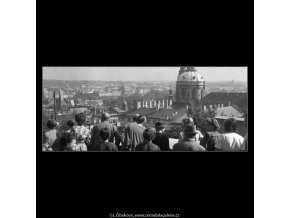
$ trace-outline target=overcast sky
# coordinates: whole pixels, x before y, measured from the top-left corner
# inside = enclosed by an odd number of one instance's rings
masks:
[[[178,75],[179,67],[43,67],[43,79],[66,80],[98,80],[111,81],[115,80],[132,81],[139,81],[143,80],[156,81],[160,80],[167,81],[175,81]],[[247,81],[247,67],[196,67],[197,71],[202,74],[206,81],[228,81],[232,80],[239,81]]]

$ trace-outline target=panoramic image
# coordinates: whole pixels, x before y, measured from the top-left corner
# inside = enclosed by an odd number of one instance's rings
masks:
[[[241,152],[248,152],[248,129],[247,125],[248,107],[247,67],[213,67],[182,66],[178,67],[43,67],[42,102],[42,152],[101,152],[105,151],[130,152]]]

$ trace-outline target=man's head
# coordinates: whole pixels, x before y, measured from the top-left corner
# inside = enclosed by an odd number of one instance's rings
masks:
[[[137,123],[139,124],[143,124],[146,123],[146,117],[142,115],[140,115],[137,119]]]
[[[144,141],[152,141],[155,137],[155,130],[152,128],[148,128],[144,130],[143,135]]]
[[[104,122],[104,121],[108,121],[110,117],[110,114],[106,112],[102,113],[101,117],[101,121]]]
[[[76,125],[76,122],[74,120],[70,119],[69,121],[68,119],[67,125],[70,129],[71,128]]]
[[[194,125],[194,122],[192,118],[190,117],[188,117],[184,119],[183,118],[182,123],[184,127],[188,125]]]
[[[133,121],[136,122],[137,122],[137,120],[140,115],[141,114],[137,114],[133,117]]]
[[[46,124],[48,128],[48,129],[52,130],[53,129],[57,126],[57,124],[55,120],[49,119]]]
[[[155,127],[156,131],[161,131],[165,129],[165,126],[163,122],[159,122],[159,121],[155,123]]]
[[[184,130],[183,133],[184,131],[184,138],[187,139],[191,139],[195,137],[193,136],[195,136],[197,132],[196,131],[196,126],[194,125],[187,125]]]
[[[236,132],[237,128],[237,123],[235,119],[234,118],[230,118],[224,121],[224,128],[225,132]]]
[[[77,125],[81,126],[82,125],[86,122],[86,115],[83,113],[77,113],[75,116],[75,120],[77,124]]]
[[[75,145],[76,141],[75,136],[74,138],[73,134],[66,132],[64,132],[61,136],[59,144],[60,144],[60,146],[61,150],[65,149],[67,146],[71,145]]]
[[[108,140],[110,136],[110,132],[108,128],[103,128],[101,129],[99,134],[101,138],[103,141],[107,141]]]

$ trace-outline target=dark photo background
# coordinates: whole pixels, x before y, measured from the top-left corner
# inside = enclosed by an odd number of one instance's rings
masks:
[[[68,217],[72,215],[82,217],[109,217],[109,213],[180,213],[181,217],[191,217],[195,216],[210,217],[215,216],[232,217],[238,214],[243,217],[253,216],[254,200],[254,167],[253,144],[249,142],[249,152],[245,153],[88,153],[42,153],[41,148],[41,96],[42,66],[248,66],[249,126],[249,140],[253,142],[253,112],[254,36],[253,1],[234,2],[226,1],[211,3],[177,4],[169,3],[160,5],[145,3],[141,5],[119,5],[111,2],[107,5],[91,5],[79,2],[58,3],[50,1],[37,3],[37,163],[37,216]]]

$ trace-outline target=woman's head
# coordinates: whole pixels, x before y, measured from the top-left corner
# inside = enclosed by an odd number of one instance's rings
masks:
[[[84,113],[79,113],[75,115],[75,121],[78,123],[76,124],[80,126],[83,125],[86,121],[86,117]]]
[[[50,128],[50,130],[55,128],[57,125],[56,121],[55,121],[51,119],[49,120],[48,120],[46,124],[48,128],[49,130]]]
[[[70,119],[69,121],[68,119],[67,125],[70,129],[71,128],[76,125],[76,122],[74,120]]]
[[[74,134],[72,134],[68,132],[64,132],[61,136],[60,140],[60,144],[59,142],[61,150],[64,150],[72,145],[76,143],[76,141],[73,135]]]
[[[235,119],[234,118],[230,118],[224,121],[224,128],[225,132],[236,132],[237,128],[237,123]]]
[[[144,141],[152,141],[155,137],[155,132],[156,134],[155,129],[151,128],[148,128],[144,130],[143,135]]]

